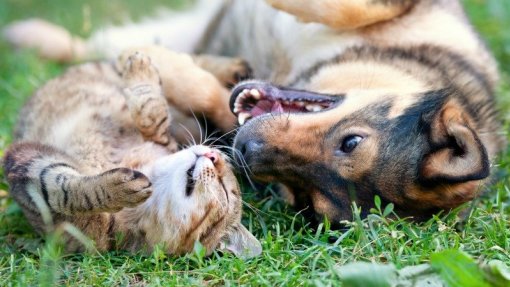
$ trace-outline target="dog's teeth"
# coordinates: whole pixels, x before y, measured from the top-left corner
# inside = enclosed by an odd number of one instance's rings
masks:
[[[240,111],[239,107],[235,106],[233,110],[234,114],[235,113],[241,112]]]
[[[321,111],[323,109],[320,105],[316,105],[313,107],[313,111],[316,112]]]
[[[283,100],[284,105],[290,105],[290,101],[285,100],[284,102]]]
[[[261,95],[259,91],[255,89],[251,89],[250,92],[251,96],[256,99],[259,100],[261,97]]]
[[[295,103],[298,107],[304,107],[305,105],[305,103],[300,101],[299,101]]]
[[[234,104],[234,107],[239,109],[240,108],[242,107],[241,99],[239,98],[237,98]]]
[[[246,98],[249,92],[246,88],[245,90],[244,90],[241,92],[239,94],[236,100],[237,101],[239,101],[240,103],[241,100]]]
[[[250,118],[251,116],[251,114],[244,112],[243,112],[239,114],[238,119],[239,124],[242,125],[246,122],[246,120]]]
[[[305,105],[307,106],[305,107],[307,111],[316,112],[321,111],[323,109],[320,105],[312,104],[307,104],[309,105]]]

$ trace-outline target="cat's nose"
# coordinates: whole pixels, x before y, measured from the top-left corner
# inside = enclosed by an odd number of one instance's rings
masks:
[[[217,164],[219,160],[220,155],[219,154],[217,151],[212,150],[210,151],[205,153],[203,156],[209,159],[213,164]]]

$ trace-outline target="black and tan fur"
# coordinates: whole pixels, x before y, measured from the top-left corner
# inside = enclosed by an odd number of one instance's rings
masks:
[[[181,254],[192,250],[196,241],[200,241],[209,253],[218,248],[244,256],[252,256],[260,253],[260,243],[239,223],[242,209],[239,186],[229,164],[219,152],[204,146],[195,146],[179,151],[170,130],[172,119],[168,104],[175,97],[193,97],[186,94],[177,94],[190,83],[176,78],[171,94],[163,93],[162,80],[175,75],[159,74],[171,69],[172,65],[179,66],[182,74],[195,73],[212,75],[194,64],[187,55],[158,53],[144,49],[159,61],[156,66],[166,66],[159,72],[148,57],[138,52],[128,51],[114,64],[102,62],[84,64],[70,69],[63,75],[51,81],[37,91],[21,111],[14,144],[5,154],[4,167],[11,194],[22,209],[32,226],[41,234],[49,232],[63,222],[71,223],[93,240],[98,250],[124,249],[132,251],[150,250],[156,245],[162,245],[168,253]],[[66,234],[65,248],[69,251],[81,251],[84,247],[77,239]],[[219,59],[224,66],[216,71],[222,73],[226,66],[237,64],[236,60]],[[43,221],[44,211],[41,205],[46,206],[54,224]],[[217,59],[208,57],[205,61],[212,66]],[[220,83],[216,80],[215,86],[202,88],[211,91]]]
[[[211,24],[193,47],[194,51],[241,57],[250,63],[257,81],[244,82],[234,88],[230,107],[243,123],[236,137],[235,146],[243,155],[237,159],[249,168],[255,179],[283,183],[298,207],[307,209],[320,218],[327,216],[333,222],[351,218],[351,202],[355,200],[365,213],[373,206],[373,197],[378,194],[385,202],[394,202],[399,214],[423,218],[438,210],[453,208],[478,196],[489,177],[491,165],[506,144],[501,133],[493,95],[498,79],[497,66],[492,56],[471,26],[462,9],[460,2],[455,0],[356,0],[352,1],[334,0],[315,1],[301,0],[217,0],[203,3],[215,3],[218,12],[210,20]],[[121,48],[120,39],[130,31],[141,31],[158,39],[168,47],[176,47],[181,39],[165,38],[165,34],[150,26],[141,24],[137,30],[118,28],[104,29],[88,40],[66,38],[69,46],[80,52],[70,56],[84,59],[95,53],[107,55],[109,51]],[[14,43],[24,44],[23,37],[15,37],[18,25],[9,30]],[[36,31],[37,25],[26,25],[23,31]],[[289,104],[298,107],[290,111]]]

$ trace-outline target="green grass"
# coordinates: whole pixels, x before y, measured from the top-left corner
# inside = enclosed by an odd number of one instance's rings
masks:
[[[246,208],[243,221],[263,242],[263,256],[245,262],[228,255],[215,254],[209,258],[204,258],[198,253],[182,257],[168,257],[159,251],[147,256],[113,252],[100,254],[62,255],[58,246],[52,238],[40,239],[31,229],[19,209],[6,194],[7,186],[4,180],[0,180],[0,285],[123,285],[134,284],[155,286],[184,285],[236,285],[240,284],[263,285],[336,285],[340,277],[335,267],[352,261],[391,262],[400,267],[429,262],[432,254],[445,249],[460,249],[481,261],[497,259],[510,264],[510,184],[508,178],[510,170],[510,152],[500,160],[500,181],[492,187],[486,196],[468,205],[471,211],[466,220],[460,223],[461,217],[457,212],[438,215],[425,223],[418,224],[388,219],[383,215],[384,211],[377,211],[364,220],[356,219],[347,231],[331,231],[326,223],[317,230],[307,228],[303,217],[288,207],[269,190],[259,193],[246,192],[245,198],[254,208]],[[153,11],[163,0],[69,1],[5,0],[0,2],[0,27],[13,20],[34,16],[45,18],[69,28],[76,34],[87,35],[96,27],[106,23],[118,23],[130,15],[136,18]],[[5,43],[0,41],[0,155],[10,142],[12,129],[22,104],[39,85],[62,71],[64,67],[39,59],[29,52],[14,53]],[[510,83],[510,2],[498,0],[466,0],[468,13],[476,27],[482,33],[501,64],[502,83]],[[498,99],[507,131],[510,120],[510,85],[502,84],[498,92]],[[172,1],[177,5],[183,5],[184,1]]]

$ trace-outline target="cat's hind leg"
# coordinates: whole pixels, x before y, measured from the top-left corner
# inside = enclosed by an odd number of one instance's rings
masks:
[[[41,204],[47,206],[49,212],[53,215],[59,215],[73,216],[83,214],[92,214],[102,212],[114,212],[126,207],[133,207],[145,201],[152,193],[151,183],[147,177],[141,173],[127,168],[119,168],[93,175],[82,174],[78,161],[55,148],[37,143],[16,143],[8,150],[4,158],[4,169],[10,188],[10,193],[20,206],[29,219],[40,220],[41,216]]]
[[[177,53],[160,46],[151,45],[130,49],[123,52],[119,58],[118,65],[137,51],[142,52],[150,57],[158,71],[162,81],[163,95],[172,107],[189,116],[196,115],[203,115],[213,122],[216,126],[224,131],[230,131],[234,126],[236,118],[229,108],[230,91],[218,79],[215,74],[219,74],[219,70],[217,69],[214,74],[196,64],[194,60],[189,54]],[[211,61],[207,64],[211,67]]]
[[[130,112],[135,124],[145,139],[167,146],[171,149],[176,149],[176,142],[170,137],[169,128],[172,120],[166,98],[162,94],[161,80],[157,69],[153,66],[149,57],[139,52],[135,52],[124,59],[118,59],[121,67],[125,87],[124,91]]]

